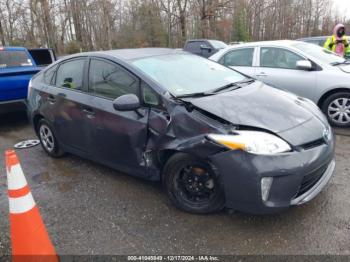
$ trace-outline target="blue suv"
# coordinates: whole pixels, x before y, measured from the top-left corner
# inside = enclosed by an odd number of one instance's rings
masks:
[[[27,97],[28,84],[33,75],[40,71],[45,66],[55,61],[55,55],[52,49],[33,49],[29,50],[23,47],[0,47],[0,111],[1,113],[25,108],[25,100]]]

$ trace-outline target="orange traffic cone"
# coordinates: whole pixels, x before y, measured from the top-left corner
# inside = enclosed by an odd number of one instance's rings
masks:
[[[11,240],[12,244],[12,255],[14,261],[58,261],[57,255],[48,235],[47,231],[43,222],[38,208],[35,203],[24,175],[16,154],[12,149],[5,152],[7,174],[9,203]]]

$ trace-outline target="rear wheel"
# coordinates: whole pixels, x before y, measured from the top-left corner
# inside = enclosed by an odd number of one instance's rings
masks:
[[[170,199],[178,208],[187,212],[196,213],[210,213],[220,211],[224,206],[224,195],[218,181],[218,178],[212,170],[209,164],[188,154],[181,153],[177,153],[169,159],[164,168],[163,175],[163,182]]]
[[[43,148],[46,152],[46,153],[52,157],[59,157],[63,155],[64,154],[62,150],[60,148],[57,140],[52,130],[52,129],[48,123],[45,119],[41,119],[38,124],[37,128],[40,141]]]
[[[350,127],[350,93],[348,92],[341,92],[330,95],[324,102],[322,108],[322,110],[326,115],[331,125],[338,127]]]

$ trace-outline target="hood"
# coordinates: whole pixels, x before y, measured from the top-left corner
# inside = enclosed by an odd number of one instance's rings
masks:
[[[345,28],[346,27],[342,24],[340,23],[338,24],[334,27],[333,32],[334,37],[338,40],[340,40],[343,38],[339,38],[337,34],[339,29],[341,28]]]
[[[342,66],[339,66],[339,70],[340,68],[343,72],[347,73],[350,73],[350,65],[346,65]]]
[[[282,134],[284,132],[305,124],[310,121],[316,121],[320,127],[324,127],[324,124],[320,118],[313,110],[318,110],[316,107],[312,109],[304,104],[303,100],[298,99],[295,95],[267,86],[257,80],[256,82],[250,85],[230,92],[226,92],[216,95],[197,98],[190,98],[184,99],[199,108],[234,124],[259,128]]]

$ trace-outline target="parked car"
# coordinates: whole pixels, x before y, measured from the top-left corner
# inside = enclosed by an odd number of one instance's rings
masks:
[[[350,62],[342,58],[327,50],[312,44],[296,41],[282,40],[284,41],[258,42],[229,47],[220,51],[210,58],[210,59],[237,70],[247,75],[258,79],[271,86],[288,91],[309,99],[318,105],[327,116],[332,125],[340,127],[350,127]]]
[[[28,83],[32,76],[41,70],[45,66],[55,61],[55,55],[52,49],[31,49],[29,50],[23,47],[0,47],[0,112],[2,113],[19,109],[24,111],[25,107],[25,101],[27,94]]]
[[[317,37],[310,37],[298,39],[297,41],[301,41],[309,43],[319,45],[317,46],[323,47],[325,43],[330,36],[319,36]],[[348,60],[350,60],[350,54],[346,54],[345,57]]]
[[[233,209],[257,214],[277,212],[289,207],[309,201],[323,189],[330,179],[334,170],[334,138],[330,127],[320,110],[310,101],[267,86],[262,83],[212,61],[186,52],[169,49],[132,49],[85,53],[66,57],[39,73],[31,80],[28,100],[29,115],[44,150],[52,157],[58,157],[67,151],[142,178],[162,181],[170,199],[180,209],[195,213],[217,212],[225,206]]]
[[[323,47],[326,41],[330,36],[318,36],[314,37],[309,37],[297,39],[297,41],[302,41],[308,43],[314,44],[319,46],[322,47]]]
[[[208,58],[220,50],[229,46],[227,44],[223,42],[218,40],[200,39],[192,39],[194,40],[189,40],[186,42],[183,50],[194,54]]]

